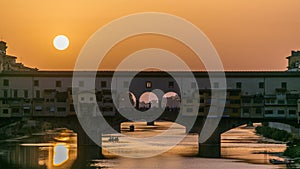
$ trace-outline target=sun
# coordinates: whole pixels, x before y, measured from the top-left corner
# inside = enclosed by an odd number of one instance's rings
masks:
[[[68,40],[67,36],[63,35],[59,35],[55,37],[53,41],[53,43],[54,47],[58,50],[64,50],[68,48],[69,44],[69,38]]]

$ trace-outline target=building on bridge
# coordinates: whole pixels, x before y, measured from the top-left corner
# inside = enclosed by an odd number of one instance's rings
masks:
[[[53,71],[49,72],[41,71],[35,72],[4,72],[0,73],[0,117],[23,116],[29,116],[33,115],[40,116],[64,116],[74,113],[74,106],[77,106],[79,102],[90,101],[91,98],[96,100],[101,111],[106,111],[107,116],[115,111],[110,89],[111,79],[113,72],[98,72],[95,88],[85,93],[77,93],[78,98],[73,104],[72,91],[72,72],[57,72]],[[300,101],[299,93],[300,89],[300,72],[226,72],[227,82],[227,97],[223,117],[229,117],[266,118],[270,117],[299,119]],[[212,100],[209,79],[205,72],[194,72],[199,87],[198,91],[194,90],[193,92],[198,92],[200,97],[192,99],[182,97],[178,89],[168,87],[168,82],[175,80],[164,73],[160,72],[141,72],[136,79],[133,80],[129,89],[131,94],[136,98],[136,103],[144,92],[148,92],[155,89],[155,85],[165,92],[171,91],[178,94],[181,99],[177,99],[188,106],[190,104],[194,111],[193,103],[196,99],[200,105],[197,109],[200,115],[205,115],[209,110],[210,104]],[[145,83],[151,81],[153,88],[148,88]],[[117,78],[118,84],[122,84],[122,78]],[[122,105],[122,99],[119,99],[117,105]],[[167,102],[177,105],[172,99]],[[185,77],[181,77],[184,83]],[[84,84],[78,83],[78,87]]]

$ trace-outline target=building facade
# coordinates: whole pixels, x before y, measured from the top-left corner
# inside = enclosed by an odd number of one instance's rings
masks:
[[[0,73],[0,117],[25,116],[64,116],[75,113],[74,106],[82,105],[86,104],[86,107],[91,107],[90,103],[96,100],[98,105],[92,105],[94,112],[97,108],[108,115],[114,115],[116,108],[120,105],[124,108],[127,106],[123,102],[124,95],[117,96],[118,103],[113,103],[112,96],[112,92],[122,93],[123,92],[111,90],[112,77],[114,72],[98,72],[95,83],[95,89],[85,86],[85,78],[73,85],[74,88],[86,87],[86,92],[82,93],[76,93],[77,100],[73,100],[72,83],[73,72],[38,71],[36,72],[4,72]],[[227,88],[227,94],[225,100],[224,117],[261,118],[282,118],[299,119],[300,101],[300,72],[226,72]],[[190,109],[185,112],[194,112],[196,108],[199,115],[206,115],[210,108],[212,99],[216,99],[211,96],[211,86],[206,72],[194,72],[198,85],[198,89],[195,88],[195,84],[186,84],[187,80],[183,74],[181,80],[182,84],[177,84],[173,78],[162,72],[141,72],[130,84],[129,89],[130,95],[134,95],[136,102],[134,105],[139,105],[138,102],[141,95],[146,92],[150,92],[157,88],[161,89],[165,93],[172,91],[178,95],[176,99]],[[173,86],[169,86],[170,82],[174,82],[178,86],[186,86],[193,93],[198,92],[198,98],[183,96],[178,89]],[[127,84],[125,71],[121,77],[115,77],[115,84]],[[174,102],[174,98],[169,98],[169,104],[179,106]],[[128,91],[124,92],[128,97]],[[158,96],[158,100],[164,100]],[[162,103],[158,101],[158,106]],[[199,106],[195,107],[196,102]]]

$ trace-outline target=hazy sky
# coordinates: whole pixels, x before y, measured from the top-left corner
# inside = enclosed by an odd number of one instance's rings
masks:
[[[223,62],[225,69],[230,70],[285,70],[287,62],[285,57],[289,55],[291,50],[300,50],[300,0],[180,0],[74,0],[1,0],[1,20],[0,33],[1,39],[8,43],[8,54],[18,56],[18,61],[22,61],[26,65],[44,70],[53,69],[57,70],[68,69],[73,69],[76,59],[82,46],[92,34],[102,26],[119,17],[139,12],[166,12],[184,18],[196,25],[209,37],[217,50]],[[182,44],[168,38],[151,35],[130,38],[115,46],[107,56],[103,68],[113,68],[127,55],[137,50],[145,48],[156,47],[167,49],[181,56],[194,70],[199,69],[199,64],[194,60],[193,53]],[[57,51],[52,44],[53,38],[59,34],[66,34],[70,40],[70,47],[64,51]]]

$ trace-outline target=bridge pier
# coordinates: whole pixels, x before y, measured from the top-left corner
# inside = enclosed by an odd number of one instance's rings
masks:
[[[198,146],[198,154],[200,157],[211,158],[217,158],[221,157],[221,134],[219,132],[215,132],[208,140],[203,143],[199,143],[201,142],[199,141]],[[199,140],[200,140],[200,136],[201,137],[199,133]]]
[[[102,147],[97,145],[94,141],[90,139],[88,135],[83,131],[82,131],[77,134],[77,147],[78,159],[82,159],[86,161],[88,161],[94,159],[103,159],[104,157],[102,153]],[[102,137],[99,133],[99,138],[98,142],[101,146],[102,144]]]
[[[147,122],[147,126],[154,126],[155,124],[154,125],[155,121],[150,121],[152,122]]]

